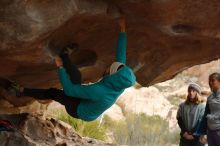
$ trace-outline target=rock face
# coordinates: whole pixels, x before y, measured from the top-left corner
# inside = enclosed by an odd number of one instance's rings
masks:
[[[21,115],[15,115],[7,116],[3,117],[12,121],[15,127],[15,132],[0,132],[0,145],[3,146],[116,146],[116,145],[105,143],[101,141],[96,140],[87,138],[84,138],[79,135],[68,125],[60,121],[58,121],[54,119],[42,118],[44,117],[37,115],[33,115],[23,114]]]
[[[133,87],[126,90],[121,96],[118,100],[117,103],[122,109],[122,110],[125,114],[128,113],[128,114],[132,112],[135,113],[144,113],[151,116],[154,115],[158,115],[164,118],[166,118],[169,111],[172,106],[169,102],[163,95],[164,94],[160,93],[158,89],[152,86],[153,87],[137,89],[133,88]]]
[[[184,73],[188,75],[194,76],[198,77],[198,82],[202,84],[201,85],[207,88],[209,89],[207,90],[211,90],[209,88],[208,78],[209,80],[209,75],[215,72],[220,72],[220,60],[216,60],[218,61],[213,61],[210,63],[199,65],[198,65],[183,72]]]
[[[87,67],[81,68],[83,75],[85,81],[93,81],[99,78],[104,70],[114,59],[118,28],[115,17],[118,15],[118,6],[124,13],[127,20],[128,47],[128,63],[136,72],[138,82],[144,85],[149,85],[166,80],[182,70],[190,66],[210,61],[219,58],[220,32],[219,7],[220,1],[198,0],[191,1],[171,0],[155,0],[151,1],[137,0],[131,0],[127,1],[117,0],[110,1],[104,0],[69,0],[57,1],[46,0],[42,2],[35,0],[26,1],[20,0],[2,0],[0,3],[1,16],[0,27],[0,63],[1,67],[0,76],[12,78],[27,86],[42,87],[54,86],[58,85],[55,66],[48,52],[48,46],[53,51],[71,42],[78,42],[81,49],[72,56],[73,60],[77,65]]]

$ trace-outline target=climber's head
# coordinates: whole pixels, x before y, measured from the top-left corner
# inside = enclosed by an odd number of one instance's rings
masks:
[[[103,76],[110,75],[114,74],[115,73],[120,69],[125,66],[123,63],[118,62],[114,62],[108,67],[107,68],[105,71]]]

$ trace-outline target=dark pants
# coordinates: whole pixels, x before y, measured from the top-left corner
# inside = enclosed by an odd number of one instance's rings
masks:
[[[204,146],[204,144],[200,143],[198,138],[194,140],[186,140],[182,138],[180,140],[179,146]]]
[[[57,88],[41,89],[36,89],[24,88],[24,90],[22,93],[23,96],[28,96],[36,98],[34,99],[46,100],[50,99],[58,102],[65,106],[67,113],[73,117],[78,118],[77,113],[77,107],[80,102],[83,99],[81,99],[74,97],[70,97],[66,95],[65,94],[63,90],[55,89]],[[71,62],[68,55],[66,54],[64,54],[60,56],[63,62],[63,65],[70,78],[71,82],[75,84],[81,84],[81,74],[78,68],[73,64]]]
[[[216,131],[212,130],[208,130],[207,135],[208,141],[208,145],[211,146],[220,146],[220,130],[214,130]]]

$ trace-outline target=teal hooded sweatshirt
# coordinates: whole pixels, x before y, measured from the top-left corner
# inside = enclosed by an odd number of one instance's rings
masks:
[[[85,85],[77,84],[73,84],[69,78],[69,77],[65,69],[66,68],[60,68],[58,72],[59,74],[60,81],[62,85],[64,92],[67,96],[77,97],[78,98],[83,99],[79,104],[77,108],[77,114],[80,119],[87,121],[91,121],[97,119],[103,112],[114,104],[119,96],[120,95],[121,95],[126,88],[130,87],[135,84],[136,80],[136,78],[133,72],[128,66],[125,66],[119,70],[115,73],[111,75],[108,75],[104,77],[99,81],[93,84]],[[118,37],[118,41],[116,53],[116,61],[121,63],[126,64],[126,34],[125,32],[121,32]]]

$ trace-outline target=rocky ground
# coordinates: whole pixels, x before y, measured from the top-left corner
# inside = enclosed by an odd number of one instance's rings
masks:
[[[18,115],[1,115],[2,118],[10,120],[13,123],[14,127],[14,131],[10,132],[0,132],[0,145],[3,146],[116,146],[115,144],[111,144],[100,141],[94,139],[82,137],[74,131],[74,129],[70,126],[65,123],[55,119],[51,118],[46,118],[41,115],[20,114]]]

